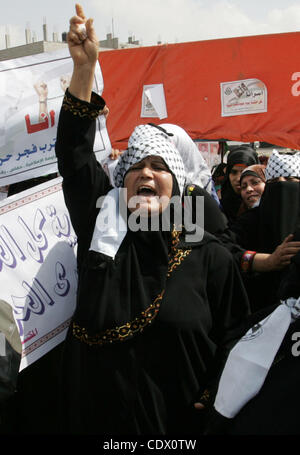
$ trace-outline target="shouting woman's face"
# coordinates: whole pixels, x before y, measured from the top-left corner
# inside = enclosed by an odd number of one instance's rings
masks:
[[[135,164],[130,168],[125,176],[124,182],[124,186],[127,190],[127,205],[130,211],[132,212],[138,209],[147,216],[151,215],[156,215],[162,212],[168,205],[172,194],[173,180],[172,175],[169,170],[163,159],[158,156],[148,156],[148,157]]]

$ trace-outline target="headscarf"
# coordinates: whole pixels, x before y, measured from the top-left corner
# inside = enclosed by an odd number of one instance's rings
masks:
[[[251,146],[243,144],[244,145],[239,145],[231,147],[230,151],[227,156],[227,167],[226,172],[229,176],[229,174],[234,165],[237,165],[241,164],[245,166],[249,166],[255,164],[259,164],[258,156],[257,153]]]
[[[203,188],[211,194],[212,188],[212,176],[207,164],[201,153],[194,142],[184,129],[177,125],[167,123],[159,125],[159,126],[165,129],[170,134],[170,140],[175,146],[179,152],[183,161],[187,180],[188,183],[192,183],[202,188]]]
[[[268,161],[266,169],[266,181],[273,179],[281,177],[296,177],[300,178],[300,152],[290,154],[286,154],[280,153],[274,150]]]
[[[230,222],[235,220],[239,212],[239,210],[242,204],[242,199],[240,195],[235,192],[231,185],[229,175],[232,169],[236,165],[241,165],[245,167],[259,163],[258,156],[256,152],[252,147],[245,145],[240,145],[232,147],[232,148],[227,157],[227,164],[225,178],[224,182],[221,189],[221,204],[225,213],[228,218]]]
[[[183,161],[176,147],[174,146],[165,132],[150,125],[139,125],[134,130],[128,141],[128,149],[121,155],[114,171],[114,179],[116,187],[123,187],[125,175],[131,166],[149,156],[159,156],[164,160],[170,170],[176,178],[181,195],[183,194],[183,190],[186,179],[185,167],[184,166]]]
[[[197,220],[195,215],[196,199],[198,197],[204,197],[204,222],[203,226],[205,231],[211,234],[215,235],[223,233],[227,228],[227,219],[224,213],[220,209],[217,203],[213,197],[204,189],[196,185],[186,185],[186,195],[192,198],[193,211],[192,212],[192,222],[196,223]]]
[[[216,189],[220,189],[218,188],[221,187],[223,183],[225,178],[226,166],[227,166],[226,163],[222,162],[213,168],[213,172],[212,176],[215,186]]]
[[[243,178],[247,176],[251,175],[258,178],[264,182],[265,184],[266,180],[265,175],[265,171],[266,167],[264,165],[258,164],[253,165],[249,166],[243,170],[240,179],[240,183],[242,183]]]
[[[123,216],[120,216],[121,205],[123,198],[123,194],[120,198],[120,192],[117,188],[124,188],[124,181],[126,174],[133,165],[150,156],[158,156],[164,160],[173,177],[173,191],[172,196],[177,195],[182,196],[186,177],[182,159],[177,149],[169,140],[169,136],[164,130],[153,127],[149,125],[139,125],[134,130],[128,141],[128,147],[119,158],[113,173],[114,183],[116,188],[109,192],[103,202],[102,207],[108,207],[111,223],[107,223],[106,218],[107,214],[102,210],[99,214],[96,223],[96,228],[92,240],[90,249],[100,252],[114,258],[126,234],[128,227],[123,219],[125,211],[123,207]],[[127,212],[127,220],[129,214]]]
[[[300,153],[290,154],[281,154],[275,151],[270,156],[266,170],[266,175],[267,181],[264,192],[261,199],[259,210],[259,242],[258,247],[260,252],[272,253],[279,244],[281,244],[285,237],[300,229],[300,183],[296,181],[288,181],[268,182],[268,180],[282,176],[287,177],[300,177]]]

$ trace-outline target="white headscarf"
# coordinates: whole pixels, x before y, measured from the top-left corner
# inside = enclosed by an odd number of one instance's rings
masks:
[[[178,150],[182,158],[184,165],[187,179],[187,183],[193,183],[203,188],[211,194],[212,188],[212,178],[211,173],[205,160],[198,149],[195,143],[184,129],[177,125],[167,123],[158,125],[174,135],[169,138]]]

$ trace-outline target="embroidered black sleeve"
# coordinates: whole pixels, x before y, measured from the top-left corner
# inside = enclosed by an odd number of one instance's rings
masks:
[[[85,118],[96,119],[100,115],[103,110],[105,106],[105,102],[103,98],[99,95],[93,92],[92,91],[91,101],[90,103],[79,99],[70,93],[68,89],[67,89],[63,100],[62,109],[82,118],[87,117]]]

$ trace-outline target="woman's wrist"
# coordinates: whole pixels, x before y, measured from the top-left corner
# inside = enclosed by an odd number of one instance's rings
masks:
[[[273,266],[271,254],[265,253],[258,253],[254,256],[252,264],[252,270],[258,272],[267,272],[273,269]]]
[[[97,61],[97,60],[93,61],[89,61],[86,63],[82,64],[73,62],[73,72],[83,73],[92,72],[94,73]]]
[[[69,91],[76,97],[80,100],[90,102],[91,98],[92,90],[94,79],[95,72],[96,62],[94,63],[89,63],[82,65],[75,65],[74,63],[74,68],[72,76],[69,87]]]

